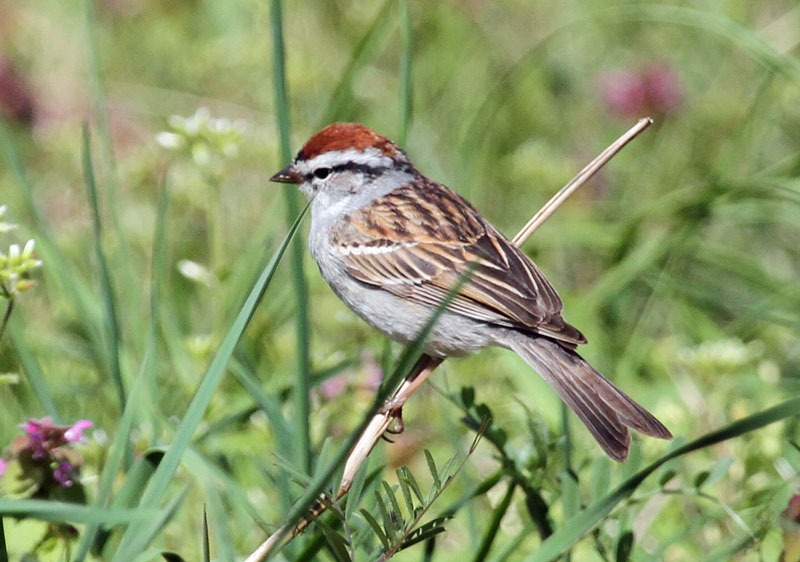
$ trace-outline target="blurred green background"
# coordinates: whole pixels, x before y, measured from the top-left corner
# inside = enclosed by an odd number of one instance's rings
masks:
[[[48,394],[62,424],[90,418],[96,426],[83,451],[82,481],[92,499],[121,415],[121,399],[147,365],[147,384],[135,414],[125,466],[153,447],[168,447],[206,368],[258,274],[288,230],[286,192],[267,179],[284,164],[278,119],[288,118],[292,154],[315,131],[334,120],[360,121],[402,144],[420,171],[462,193],[510,238],[552,194],[610,142],[645,114],[657,121],[553,216],[525,247],[565,301],[565,317],[589,338],[581,354],[663,421],[680,440],[688,440],[798,394],[800,303],[800,4],[787,0],[618,4],[592,0],[524,2],[288,2],[282,7],[288,113],[275,103],[274,2],[104,0],[93,5],[43,0],[0,4],[0,101],[3,117],[0,200],[18,229],[0,237],[0,250],[34,237],[44,261],[37,287],[19,297],[0,350],[0,373],[19,373],[0,384],[0,450],[15,437],[25,419],[52,414],[41,397]],[[280,522],[299,491],[275,465],[275,451],[303,466],[328,436],[341,443],[367,408],[383,370],[390,370],[400,351],[339,303],[304,252],[309,328],[303,328],[290,254],[282,262],[201,422],[168,493],[175,495],[189,483],[188,496],[154,543],[192,560],[201,558],[203,505],[209,510],[213,559],[242,559]],[[623,530],[633,530],[632,560],[693,560],[710,553],[722,560],[775,560],[785,545],[780,515],[800,481],[797,418],[683,457],[648,483],[573,549],[574,560],[613,560]],[[666,442],[636,438],[632,461],[613,466],[570,413],[570,460],[565,460],[561,402],[521,360],[506,350],[487,350],[474,357],[447,361],[404,410],[406,433],[377,448],[371,467],[407,465],[425,475],[424,447],[443,461],[474,439],[448,395],[469,384],[508,435],[507,450],[541,491],[556,525],[564,519],[563,474],[574,472],[584,504],[608,488],[667,450]],[[473,555],[501,494],[495,489],[464,505],[437,540],[434,559],[451,560]],[[519,491],[502,519],[491,553],[522,561],[540,541]],[[431,513],[443,509],[500,467],[496,450],[482,442]],[[104,282],[81,157],[81,124],[88,123],[103,228],[100,239],[110,277]],[[306,420],[297,376],[303,362],[297,323],[310,342],[310,414]],[[264,406],[266,399],[295,431],[288,443]],[[8,530],[24,524],[4,518],[11,555],[31,549]],[[111,335],[105,287],[112,286],[118,338]],[[154,239],[165,268],[151,285]],[[423,560],[422,545],[398,554],[398,560]],[[696,476],[715,467],[714,481],[701,491]],[[58,539],[53,555],[57,560],[72,539]],[[147,347],[151,318],[155,319],[156,347]],[[308,423],[310,449],[296,435]],[[154,285],[160,294],[156,311],[149,310]],[[164,222],[158,220],[159,202],[168,200]],[[305,537],[286,553],[295,559]],[[257,382],[266,398],[245,384]]]

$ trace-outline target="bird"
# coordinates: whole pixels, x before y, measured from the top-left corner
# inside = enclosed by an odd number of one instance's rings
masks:
[[[420,173],[397,144],[363,124],[334,122],[310,137],[289,164],[270,178],[274,182],[295,184],[310,202],[309,250],[326,282],[343,302],[370,325],[393,340],[406,344],[414,342],[441,303],[451,298],[425,339],[425,353],[437,358],[468,355],[490,345],[513,350],[547,382],[580,419],[607,455],[620,462],[627,458],[631,440],[629,428],[656,438],[669,439],[673,436],[663,424],[584,360],[575,349],[588,341],[581,332],[564,320],[562,299],[534,262],[479,213],[462,195]]]

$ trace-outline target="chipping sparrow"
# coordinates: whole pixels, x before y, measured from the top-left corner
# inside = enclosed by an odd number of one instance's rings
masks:
[[[587,339],[562,318],[562,300],[534,263],[484,218],[469,202],[447,187],[422,176],[396,144],[359,123],[333,123],[310,138],[290,164],[272,177],[271,181],[296,184],[311,202],[310,250],[324,278],[339,297],[363,319],[390,338],[403,343],[412,342],[461,275],[475,264],[471,275],[436,322],[426,342],[426,353],[436,357],[465,355],[494,344],[515,351],[547,381],[580,418],[607,454],[618,461],[626,459],[630,442],[629,427],[651,436],[669,439],[672,435],[658,420],[589,365],[573,350]]]

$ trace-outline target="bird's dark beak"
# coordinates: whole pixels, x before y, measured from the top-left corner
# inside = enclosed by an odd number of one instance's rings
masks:
[[[302,178],[294,168],[292,163],[275,174],[270,179],[269,181],[281,183],[298,184],[302,183]]]

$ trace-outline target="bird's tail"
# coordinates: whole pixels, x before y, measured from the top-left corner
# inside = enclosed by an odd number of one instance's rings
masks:
[[[628,396],[592,367],[577,353],[548,338],[518,334],[507,342],[509,347],[526,360],[575,412],[607,454],[615,460],[622,461],[627,458],[630,442],[629,427],[648,435],[669,440],[673,437],[667,428],[645,409]]]

